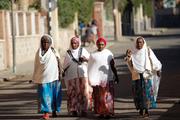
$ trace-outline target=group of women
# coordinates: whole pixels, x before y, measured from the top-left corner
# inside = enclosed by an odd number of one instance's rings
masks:
[[[100,117],[110,117],[114,115],[114,84],[119,82],[113,54],[111,51],[105,48],[107,43],[105,39],[101,37],[96,41],[97,50],[91,53],[89,53],[86,49],[81,47],[81,40],[77,37],[73,37],[70,41],[70,47],[67,51],[65,57],[64,62],[61,66],[60,62],[60,58],[57,52],[53,47],[53,40],[51,36],[45,34],[41,38],[40,43],[40,47],[37,52],[35,58],[35,63],[34,70],[33,79],[38,85],[39,110],[43,115],[43,119],[49,119],[50,114],[52,114],[52,117],[57,117],[56,112],[60,112],[61,100],[61,80],[64,79],[67,90],[67,108],[69,115],[74,116],[86,116],[88,112],[93,109],[95,114],[96,114]],[[154,54],[152,50],[146,46],[145,40],[141,37],[136,39],[135,48],[131,50],[129,48],[126,53],[126,59],[128,66],[132,74],[132,83],[134,102],[137,110],[139,110],[139,114],[143,116],[149,116],[148,109],[150,107],[156,107],[156,100],[158,88],[158,81],[160,76],[161,64]],[[144,78],[143,73],[147,70],[151,72],[150,78]],[[156,76],[156,82],[152,79],[150,79],[154,76]],[[157,83],[155,87],[155,83]]]

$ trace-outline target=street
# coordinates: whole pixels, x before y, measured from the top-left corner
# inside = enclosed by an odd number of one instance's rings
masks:
[[[179,120],[180,118],[180,57],[180,36],[178,35],[176,36],[170,35],[168,36],[148,36],[144,38],[147,40],[147,45],[151,47],[163,65],[162,74],[158,99],[158,108],[150,110],[150,115],[149,120]],[[29,83],[30,77],[19,77],[9,81],[0,82],[0,119],[5,120],[38,120],[42,115],[37,113],[37,104],[36,85],[32,83]],[[112,120],[116,119],[117,120],[138,120],[144,118],[140,118],[134,106],[132,97],[131,92],[131,83],[130,74],[126,65],[123,59],[124,58],[124,54],[127,48],[131,47],[133,41],[129,39],[126,40],[117,42],[118,41],[109,41],[112,45],[108,47],[114,54],[117,68],[119,76],[119,84],[115,86],[115,117],[111,118]],[[66,103],[66,90],[64,87],[63,92],[62,112],[58,114],[58,118],[52,118],[52,120],[59,120],[57,119],[66,120],[88,120],[99,119],[93,113],[89,113],[88,117],[72,117],[68,116],[67,112]]]

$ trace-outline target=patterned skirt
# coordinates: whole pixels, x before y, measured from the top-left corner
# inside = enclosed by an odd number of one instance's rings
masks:
[[[72,112],[77,112],[78,114],[82,112],[86,112],[92,109],[92,89],[88,83],[88,80],[85,78],[75,78],[77,79],[68,80],[67,83],[67,108],[69,113]]]
[[[60,108],[62,99],[61,86],[61,82],[58,80],[48,83],[42,84],[38,84],[38,106],[39,112],[43,113],[47,112],[47,113],[51,112],[50,113],[54,111],[60,112]]]
[[[94,110],[96,114],[105,115],[113,115],[114,113],[114,83],[112,82],[108,82],[110,83],[107,83],[105,87],[99,86],[94,86],[93,88],[93,92],[94,106]]]
[[[156,102],[154,98],[154,94],[152,84],[152,80],[144,80],[142,74],[140,74],[140,79],[133,81],[132,82],[132,90],[135,106],[137,110],[141,109],[156,108],[157,106]]]

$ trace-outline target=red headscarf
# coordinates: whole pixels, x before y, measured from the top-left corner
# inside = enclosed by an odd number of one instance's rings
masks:
[[[107,43],[107,42],[105,38],[99,37],[101,38],[98,38],[97,42],[96,40],[96,45],[101,42],[104,42],[105,47]]]

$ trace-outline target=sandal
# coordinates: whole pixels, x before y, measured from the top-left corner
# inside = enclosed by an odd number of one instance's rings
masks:
[[[45,113],[42,118],[45,120],[49,120],[49,113]]]
[[[148,118],[149,117],[149,113],[147,109],[146,108],[144,115],[143,116],[144,118]]]
[[[77,112],[75,111],[71,111],[70,114],[71,116],[76,117],[78,116]]]

